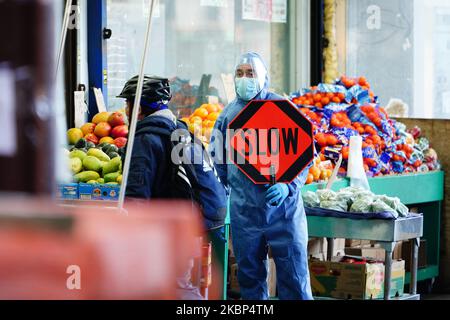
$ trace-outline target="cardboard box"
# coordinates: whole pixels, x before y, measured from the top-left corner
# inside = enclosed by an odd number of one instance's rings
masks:
[[[311,284],[314,295],[318,297],[330,297],[340,299],[356,299],[360,300],[379,299],[383,299],[384,295],[384,265],[381,263],[367,264],[363,265],[342,263],[338,262],[320,262],[310,261]],[[404,295],[405,267],[405,261],[395,261],[392,266],[391,289],[391,297],[400,296]]]
[[[269,259],[268,264],[268,275],[267,279],[268,287],[269,297],[276,297],[277,293],[277,289],[276,268],[275,263],[273,259]],[[240,292],[240,290],[238,278],[238,266],[237,264],[233,264],[230,268],[231,269],[230,280],[230,288],[231,290],[236,292]]]
[[[341,271],[343,264],[333,262],[325,261],[318,261],[310,260],[309,264],[311,283],[312,291],[314,296],[319,297],[332,297],[332,292],[336,289],[338,277],[341,275]]]
[[[74,184],[62,184],[58,185],[58,193],[57,197],[60,199],[71,200],[78,200],[79,198],[79,188],[78,184],[72,183]]]
[[[341,272],[341,276],[338,279],[336,289],[332,294],[333,298],[343,299],[364,300],[384,299],[384,284],[385,266],[381,263],[375,263],[373,264],[360,265],[354,264],[344,264]],[[392,265],[391,288],[390,297],[402,296],[404,293],[405,271],[405,261],[394,261]]]
[[[353,248],[345,248],[345,253],[346,255],[362,257],[367,258],[381,262],[385,262],[385,250],[381,248],[373,247],[355,247]]]
[[[120,186],[99,184],[97,185],[88,184],[84,184],[80,183],[79,186],[79,200],[96,200],[113,201],[117,201],[119,198],[120,190]]]
[[[393,260],[402,260],[402,246],[403,242],[401,241],[396,244],[396,245],[393,252]]]
[[[311,258],[318,259],[322,261],[327,261],[327,255],[328,243],[325,238],[311,238],[308,243],[308,256]],[[345,256],[345,239],[334,239],[334,249],[333,256]]]
[[[353,247],[357,247],[370,246],[371,244],[371,242],[367,240],[358,240],[346,239],[345,242],[345,247],[349,248]]]
[[[401,249],[401,253],[402,259],[406,261],[405,262],[406,266],[405,265],[406,272],[410,272],[411,256],[411,245],[409,241],[404,241],[402,244]],[[426,240],[421,240],[420,243],[418,258],[418,267],[419,269],[428,267],[427,266],[427,244]]]

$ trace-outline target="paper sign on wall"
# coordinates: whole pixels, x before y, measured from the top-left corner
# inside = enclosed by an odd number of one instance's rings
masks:
[[[287,23],[287,13],[288,9],[287,4],[287,0],[272,0],[272,17],[271,21],[274,23]]]
[[[279,23],[287,23],[287,0],[243,0],[242,5],[242,20],[248,20],[261,21]]]
[[[219,7],[227,8],[228,6],[228,0],[201,0],[200,5],[202,6]]]
[[[103,95],[101,89],[97,88],[93,88],[94,93],[99,113],[106,112],[107,112],[106,104],[105,104]]]
[[[85,92],[83,91],[76,91],[74,92],[75,112],[75,127],[79,128],[85,124],[86,120],[86,115],[88,111],[88,107],[85,101]]]
[[[0,86],[1,90],[0,95],[0,128],[2,128],[2,137],[0,140],[0,156],[13,157],[17,151],[17,139],[15,105],[15,80],[14,73],[9,68],[1,67],[0,65]]]
[[[242,5],[242,20],[250,20],[263,21],[270,22],[272,15],[272,0],[243,0]]]

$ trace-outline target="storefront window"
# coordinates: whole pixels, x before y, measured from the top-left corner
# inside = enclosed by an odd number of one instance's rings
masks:
[[[417,118],[450,118],[450,64],[448,60],[450,53],[450,2],[442,0],[347,0],[347,12],[346,71],[348,75],[364,75],[370,80],[384,105],[388,104],[391,98],[400,98],[409,105],[409,116]]]
[[[289,11],[290,1],[286,0],[259,1],[243,0],[198,0],[194,1],[176,0],[159,0],[155,7],[150,53],[145,73],[167,77],[172,80],[174,95],[172,107],[180,117],[192,112],[192,108],[204,102],[206,96],[216,97],[225,104],[234,98],[233,81],[232,75],[239,55],[248,51],[255,51],[261,54],[271,67],[272,89],[281,94],[290,92],[289,73],[291,69],[289,51]],[[120,92],[126,80],[138,73],[144,45],[144,40],[149,10],[149,0],[107,0],[108,27],[113,30],[113,36],[108,42],[108,104],[111,109],[123,108],[123,100],[115,98]]]

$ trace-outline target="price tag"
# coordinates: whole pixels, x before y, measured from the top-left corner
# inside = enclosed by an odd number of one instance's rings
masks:
[[[79,128],[85,124],[86,120],[86,115],[88,111],[88,107],[85,101],[85,92],[83,91],[76,91],[74,92],[75,112],[75,127]]]

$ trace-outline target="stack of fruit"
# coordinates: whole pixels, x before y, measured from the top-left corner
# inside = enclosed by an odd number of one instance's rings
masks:
[[[364,166],[368,176],[375,176],[391,174],[399,174],[426,171],[430,168],[425,165],[424,147],[419,145],[407,131],[404,125],[390,118],[385,109],[380,106],[377,98],[372,90],[370,85],[364,77],[354,78],[342,77],[333,84],[321,84],[291,96],[291,100],[299,106],[301,112],[313,123],[316,147],[318,154],[322,161],[327,160],[336,163],[342,153],[344,161],[340,174],[345,176],[349,150],[349,141],[352,136],[361,136],[363,140],[363,148]],[[318,177],[318,170],[313,169],[315,173]],[[308,181],[312,181],[310,176]]]
[[[219,104],[205,104],[200,107],[195,110],[195,111],[190,117],[181,119],[188,125],[190,131],[205,144],[209,144],[212,132],[216,122],[219,116],[223,109],[223,106]]]
[[[111,113],[107,112],[97,114],[93,119],[91,123],[87,123],[80,128],[73,128],[68,131],[67,136],[69,145],[75,145],[79,140],[83,138],[87,141],[95,145],[106,143],[115,145],[119,148],[126,147],[128,135],[128,127],[126,124],[126,116],[120,112]]]
[[[67,134],[69,149],[67,152],[69,159],[69,168],[73,176],[74,183],[104,184],[119,185],[122,181],[122,159],[125,155],[128,135],[128,129],[126,117],[122,112],[109,113],[109,112],[98,113],[93,119],[91,123],[87,123],[80,128],[73,128],[69,130]]]
[[[314,165],[310,168],[309,173],[307,177],[306,184],[310,184],[316,182],[325,182],[329,180],[329,179],[332,175],[333,169],[334,167],[332,162],[327,160],[322,159],[318,156],[314,161]]]
[[[68,153],[69,161],[69,168],[73,176],[74,183],[102,184],[119,185],[122,183],[122,159],[119,153],[119,148],[112,144],[102,143],[96,147],[92,145],[84,139],[81,139],[77,144],[77,146],[72,151]]]

